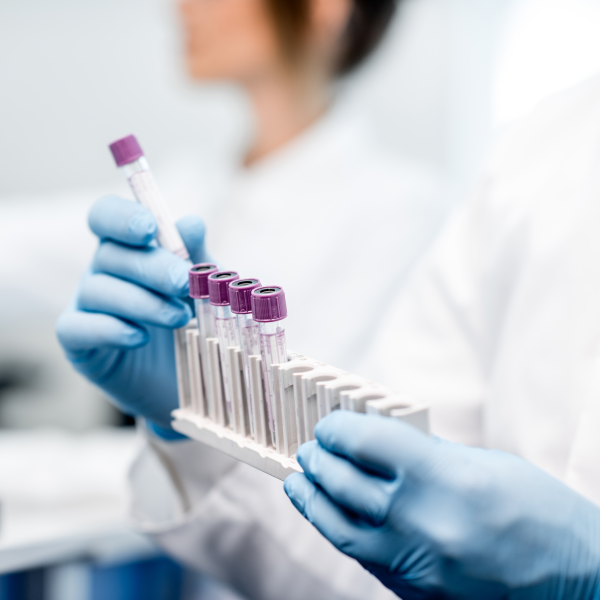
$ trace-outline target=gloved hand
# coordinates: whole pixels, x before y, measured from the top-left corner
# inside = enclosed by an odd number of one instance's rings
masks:
[[[82,279],[75,301],[60,317],[57,324],[57,334],[68,358],[79,372],[105,391],[124,413],[142,416],[151,422],[156,433],[170,438],[170,413],[178,404],[173,335],[173,329],[184,326],[192,316],[192,310],[187,302],[189,265],[184,260],[153,244],[157,231],[156,220],[150,212],[139,204],[113,196],[100,199],[93,207],[89,216],[89,226],[101,241],[90,269]],[[204,225],[199,217],[191,216],[178,221],[177,226],[194,263],[204,260]]]
[[[600,509],[555,479],[520,458],[502,452],[470,448],[431,438],[395,419],[336,411],[318,424],[314,432],[317,440],[301,446],[297,457],[306,474],[293,474],[285,481],[285,490],[298,510],[341,551],[354,558],[404,600],[443,598],[476,600],[513,599],[556,599],[573,600],[600,598]]]

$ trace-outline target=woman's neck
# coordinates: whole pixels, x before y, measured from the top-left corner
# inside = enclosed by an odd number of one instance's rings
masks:
[[[257,124],[256,136],[245,160],[245,165],[250,165],[277,150],[312,125],[326,110],[330,101],[330,88],[328,80],[323,77],[292,77],[288,72],[253,82],[246,87],[255,112]]]

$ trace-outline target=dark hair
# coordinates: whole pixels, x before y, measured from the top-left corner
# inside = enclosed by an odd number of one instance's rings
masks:
[[[377,46],[387,29],[395,12],[397,0],[353,0],[353,8],[345,31],[342,40],[342,45],[335,71],[338,75],[346,74],[358,66]],[[282,44],[283,49],[290,58],[294,59],[301,55],[306,33],[310,22],[310,0],[265,0],[268,9]]]

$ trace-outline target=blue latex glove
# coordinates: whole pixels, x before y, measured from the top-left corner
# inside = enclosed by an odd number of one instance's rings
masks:
[[[503,452],[475,449],[431,438],[395,419],[337,411],[320,422],[314,430],[317,440],[301,446],[297,457],[306,474],[294,474],[285,481],[285,489],[297,509],[338,549],[354,558],[404,600],[443,598],[478,600],[511,599],[600,599],[600,509],[558,481],[523,460]]]
[[[90,229],[100,238],[100,244],[88,273],[83,277],[74,303],[60,317],[57,324],[57,335],[69,359],[77,370],[107,393],[124,413],[145,417],[151,423],[151,428],[162,437],[179,437],[170,427],[170,413],[178,404],[173,335],[173,329],[186,325],[194,313],[187,302],[189,265],[182,259],[153,244],[158,229],[154,216],[140,204],[111,196],[100,199],[93,207],[89,216]],[[177,226],[194,263],[204,261],[204,226],[200,217],[190,216],[179,221]]]

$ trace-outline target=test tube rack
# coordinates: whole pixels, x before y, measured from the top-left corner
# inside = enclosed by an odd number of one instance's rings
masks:
[[[204,381],[198,342],[199,336],[195,320],[190,322],[187,327],[177,330],[175,336],[175,352],[179,397],[179,408],[173,412],[173,426],[175,430],[284,481],[290,473],[303,471],[294,455],[300,445],[314,438],[313,430],[318,421],[333,411],[338,409],[398,418],[428,434],[429,430],[428,407],[377,384],[321,362],[293,353],[288,353],[288,362],[274,367],[275,392],[276,398],[272,418],[274,430],[270,430],[264,391],[261,355],[250,356],[250,386],[253,406],[249,405],[240,347],[228,348],[230,359],[230,372],[224,373],[219,354],[218,338],[208,338],[208,370],[210,381]],[[242,416],[233,424],[227,423],[223,387],[223,377],[229,377],[233,381],[235,413]]]

